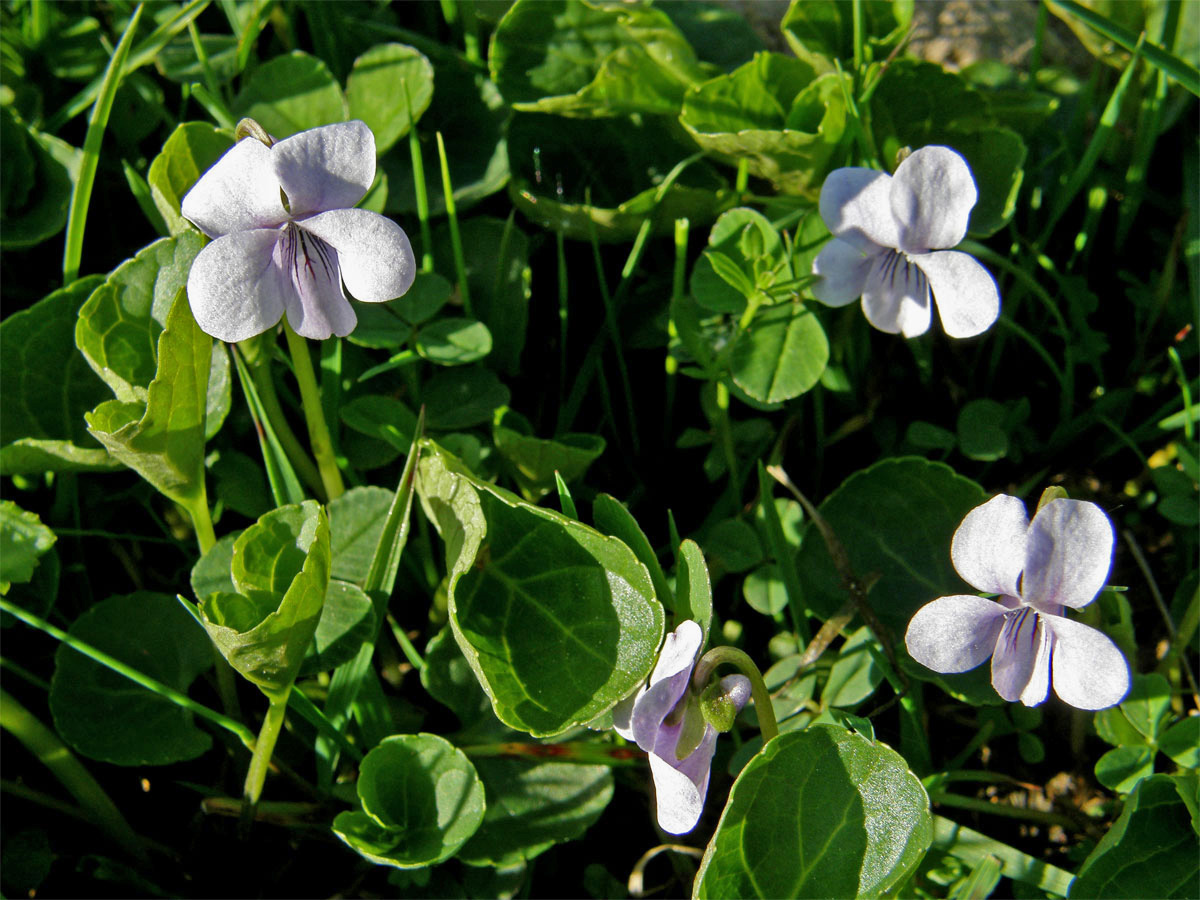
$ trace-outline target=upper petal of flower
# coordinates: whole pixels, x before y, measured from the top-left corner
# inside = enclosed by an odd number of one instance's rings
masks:
[[[827,305],[837,307],[849,304],[862,296],[867,278],[877,254],[866,254],[854,244],[834,237],[822,249],[813,262],[813,273],[821,277],[811,286],[812,297]]]
[[[834,170],[826,179],[822,186],[819,202],[820,215],[833,235],[856,246],[865,253],[870,253],[881,247],[893,248],[899,246],[900,229],[891,211],[890,188],[892,177],[885,173],[865,168],[850,167]]]
[[[279,195],[279,183],[271,166],[271,150],[255,138],[245,138],[228,151],[204,174],[184,197],[181,204],[182,214],[206,234],[214,238],[239,231],[278,226],[288,219]]]
[[[999,318],[1000,300],[997,284],[989,272],[970,255],[959,251],[937,251],[932,253],[911,256],[912,261],[927,275],[944,331],[951,337],[962,338],[976,336],[989,328]]]
[[[931,320],[931,304],[928,281],[919,268],[909,263],[902,254],[891,250],[874,256],[875,261],[866,279],[863,295],[863,312],[870,323],[876,328],[887,333],[901,333],[906,337],[915,337],[927,331]]]
[[[1104,511],[1094,503],[1067,499],[1056,499],[1045,505],[1035,516],[1029,531],[1029,540],[1022,584],[1022,596],[1043,606],[1051,604],[1080,608],[1092,602],[1106,582],[1112,561],[1114,538],[1113,526]]]
[[[968,513],[954,534],[951,550],[952,561],[956,570],[967,582],[980,591],[1012,596],[1018,595],[1018,580],[1026,561],[1029,525],[1023,503],[1016,497],[1000,494]]]
[[[905,637],[908,652],[917,661],[935,671],[943,673],[956,673],[968,671],[979,665],[992,655],[1003,624],[1006,609],[998,603],[973,595],[953,595],[939,598],[923,606],[911,619]]]
[[[287,195],[292,216],[298,218],[326,210],[352,208],[363,197],[374,179],[376,164],[375,140],[370,128],[360,121],[351,121],[310,129],[280,141],[271,148],[271,161],[278,183]]]
[[[342,290],[337,250],[294,224],[288,224],[275,250],[276,263],[291,282],[292,289],[285,298],[288,323],[298,335],[323,341],[333,335],[344,336],[352,332],[357,323],[357,318]]]
[[[291,285],[272,258],[282,235],[278,229],[260,229],[237,232],[220,237],[201,250],[195,259],[189,272],[187,290],[190,305],[197,324],[209,335],[228,342],[240,341],[260,334],[278,323],[284,312]]]
[[[656,791],[657,820],[663,830],[672,834],[681,834],[691,831],[700,820],[711,774],[711,765],[717,734],[711,726],[707,726],[700,744],[685,760],[677,761],[653,753],[648,756]]]
[[[336,249],[345,286],[356,300],[370,302],[382,302],[401,296],[411,287],[416,275],[416,261],[407,235],[394,221],[370,211],[359,209],[337,209],[315,215],[298,223],[299,227],[316,236]]]
[[[1040,617],[1055,636],[1053,651],[1053,684],[1055,692],[1064,702],[1081,709],[1095,710],[1113,706],[1123,699],[1130,687],[1129,667],[1122,653],[1108,637],[1096,629],[1064,617],[1050,615]]]
[[[635,701],[631,724],[631,730],[635,740],[642,749],[650,752],[655,748],[663,721],[676,705],[687,689],[697,654],[703,642],[703,632],[696,622],[688,620],[667,636],[647,688]]]
[[[1039,664],[1045,665],[1050,659],[1044,655],[1043,642],[1048,639],[1038,613],[1031,608],[1025,607],[1007,615],[997,641],[992,661],[992,685],[1004,700],[1013,701],[1020,699],[1029,706],[1044,701],[1050,683],[1038,669]],[[1040,699],[1032,700],[1031,682],[1035,687],[1040,683],[1046,687]]]
[[[895,246],[912,253],[925,253],[931,250],[952,248],[960,243],[966,234],[970,213],[978,198],[978,192],[970,169],[963,157],[948,147],[927,146],[909,155],[897,168],[890,187],[890,208],[900,227],[900,240]]]

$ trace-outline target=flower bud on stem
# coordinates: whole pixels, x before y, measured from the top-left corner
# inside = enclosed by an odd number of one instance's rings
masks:
[[[761,734],[765,743],[778,735],[778,728],[770,696],[759,670],[751,658],[741,650],[726,645],[712,649],[703,655],[695,667],[692,678],[692,689],[699,693],[704,691],[715,669],[722,664],[732,664],[749,679]]]

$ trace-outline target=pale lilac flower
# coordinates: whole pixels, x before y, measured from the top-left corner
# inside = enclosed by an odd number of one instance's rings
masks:
[[[696,622],[688,620],[667,636],[658,660],[648,682],[637,694],[614,709],[614,729],[647,752],[656,789],[658,823],[663,830],[672,834],[682,834],[692,830],[701,816],[708,786],[717,733],[711,724],[704,723],[699,745],[682,759],[676,757],[685,715],[700,715],[696,698],[688,690],[697,655],[703,643],[703,632]],[[750,681],[743,675],[730,675],[720,680],[721,690],[739,712],[745,705],[751,694]]]
[[[999,495],[968,513],[954,535],[950,556],[958,573],[977,590],[998,595],[998,602],[970,594],[940,597],[920,609],[909,623],[905,641],[909,652],[918,662],[940,673],[965,672],[992,657],[992,684],[1003,699],[1034,706],[1046,701],[1051,683],[1061,700],[1080,709],[1101,709],[1118,703],[1129,690],[1130,674],[1126,660],[1114,643],[1100,631],[1066,617],[1066,607],[1079,609],[1091,603],[1106,583],[1113,554],[1114,530],[1106,514],[1094,503],[1058,498],[1044,505],[1030,524],[1023,504],[1017,497]]]
[[[409,239],[397,224],[374,212],[353,208],[370,186],[376,173],[375,137],[363,122],[352,121],[311,129],[268,146],[254,137],[243,138],[202,176],[182,201],[182,214],[215,240],[198,254],[189,273],[187,289],[195,320],[206,333],[229,342],[250,338],[276,325],[285,313],[294,332],[316,340],[349,334],[358,322],[346,292],[359,301],[378,302],[391,300],[408,291],[417,270]]]
[[[967,253],[947,249],[963,241],[978,194],[970,168],[959,154],[946,146],[927,146],[912,153],[897,168],[894,176],[868,168],[838,168],[823,183],[819,201],[820,215],[834,237],[821,251],[813,263],[813,273],[822,277],[811,288],[814,298],[830,306],[844,306],[861,297],[863,312],[870,323],[879,330],[914,337],[929,330],[932,300],[936,302],[943,329],[953,338],[977,336],[991,326],[998,316],[1000,301],[997,284],[988,271]]]

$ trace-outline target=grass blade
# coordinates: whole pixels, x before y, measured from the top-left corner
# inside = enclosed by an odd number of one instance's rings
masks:
[[[1134,51],[1139,41],[1139,36],[1073,0],[1046,0],[1087,24],[1091,28],[1129,51]],[[1166,73],[1193,95],[1200,96],[1200,71],[1161,47],[1147,42],[1142,48],[1142,54],[1148,62]]]
[[[135,10],[106,68],[90,118],[84,144],[79,174],[73,187],[69,210],[63,261],[64,284],[69,284],[78,278],[86,220],[90,199],[98,164],[102,141],[118,87],[125,72],[125,65],[144,7],[140,4]]]

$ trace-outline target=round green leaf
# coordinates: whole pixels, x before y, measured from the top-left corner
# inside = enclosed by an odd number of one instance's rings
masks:
[[[928,798],[920,782],[896,751],[835,726],[814,725],[803,731],[784,733],[772,740],[741,771],[702,862],[694,890],[696,898],[798,897],[864,897],[885,895],[915,869],[931,843],[933,832]]]
[[[346,100],[337,82],[324,62],[300,51],[267,60],[255,69],[233,103],[233,111],[237,117],[249,117],[258,121],[268,133],[278,140],[305,130],[346,120],[348,111]]]
[[[782,245],[778,234],[761,212],[747,208],[737,208],[723,212],[712,227],[708,240],[708,247],[736,262],[752,285],[756,281],[755,264],[760,262],[775,263],[782,254]],[[746,296],[717,273],[708,255],[704,254],[697,259],[689,283],[691,294],[705,308],[716,312],[739,313],[746,306]]]
[[[1181,767],[1193,769],[1200,768],[1200,717],[1188,716],[1167,729],[1159,741],[1159,749]]]
[[[1006,411],[1003,405],[987,397],[969,401],[960,411],[957,422],[958,443],[963,454],[972,460],[993,461],[1004,457],[1008,451],[1009,440],[1006,428]]]
[[[766,403],[779,403],[796,397],[813,387],[819,380],[829,358],[829,347],[825,333],[817,317],[798,300],[776,304],[759,310],[746,330],[740,334],[733,348],[731,370],[734,383],[753,399]]]
[[[742,591],[744,599],[755,611],[768,616],[774,616],[782,612],[787,607],[787,593],[776,565],[761,566],[749,574],[743,582]]]
[[[1106,787],[1119,793],[1127,793],[1143,778],[1153,774],[1155,749],[1146,745],[1118,746],[1104,753],[1095,764],[1095,773],[1098,781]]]
[[[360,854],[376,863],[403,868],[431,866],[452,857],[480,826],[485,812],[485,790],[469,758],[445,739],[431,734],[389,736],[369,753],[362,762],[357,788],[363,811],[339,813],[332,826],[335,834]]]
[[[208,734],[194,725],[192,713],[103,666],[64,644],[58,648],[49,701],[56,728],[65,741],[85,756],[120,765],[163,765],[195,758],[208,750],[212,742]],[[191,683],[214,662],[210,642],[173,597],[147,592],[111,597],[88,610],[69,628],[72,635],[170,687],[185,693]]]
[[[417,50],[404,44],[391,43],[374,46],[356,59],[347,81],[346,94],[350,118],[364,121],[375,134],[377,152],[381,157],[399,138],[404,136],[430,105],[434,91],[434,70],[429,60]]]
[[[495,409],[507,405],[510,399],[510,391],[490,369],[476,366],[468,368],[442,371],[430,378],[424,387],[423,398],[427,412],[426,425],[431,430],[459,430],[492,421]]]
[[[438,365],[449,366],[463,365],[483,359],[491,352],[492,338],[487,326],[475,319],[457,317],[437,320],[420,328],[417,332],[416,349],[422,357]]]

